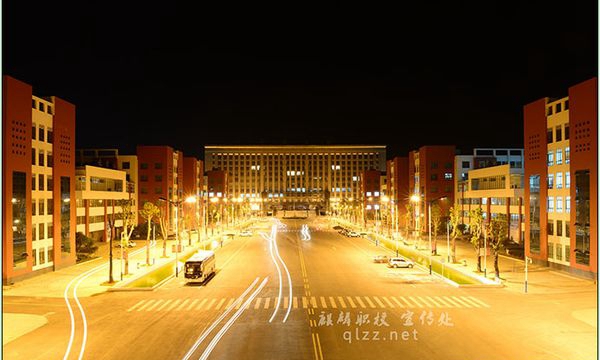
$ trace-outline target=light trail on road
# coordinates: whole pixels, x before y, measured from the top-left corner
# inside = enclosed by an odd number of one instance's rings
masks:
[[[71,307],[68,296],[69,290],[74,282],[77,282],[73,288],[73,298],[76,303],[82,318],[83,324],[83,339],[78,359],[81,360],[83,356],[87,339],[87,321],[84,310],[77,296],[77,290],[82,281],[86,279],[90,276],[108,267],[109,263],[107,263],[98,266],[78,275],[68,283],[63,296],[69,312],[71,326],[71,330],[67,348],[64,355],[63,360],[67,360],[70,354],[75,336],[75,319],[72,307]],[[146,249],[145,248],[141,248],[131,253],[133,257]]]
[[[258,276],[252,283],[223,313],[212,323],[210,327],[203,332],[190,349],[185,355],[182,360],[188,360],[197,349],[204,340],[209,334],[222,320],[226,315],[230,312],[242,301],[246,294],[252,290],[260,278]]]
[[[275,235],[277,227],[273,224],[270,237],[265,235],[264,233],[260,233],[262,237],[269,241],[269,249],[272,260],[276,267],[278,275],[279,283],[279,291],[276,306],[270,319],[269,318],[269,322],[272,322],[278,311],[280,305],[282,292],[282,281],[281,270],[274,256],[273,251],[273,243],[272,239]]]
[[[201,356],[199,360],[206,360],[214,348],[218,343],[223,336],[227,331],[245,310],[254,299],[262,290],[268,281],[268,277],[266,277],[259,286],[249,297],[236,312],[225,324],[221,329],[215,336],[211,341]]]
[[[275,232],[272,237],[272,241],[273,241],[276,254],[286,272],[288,280],[289,286],[289,294],[288,309],[284,318],[282,322],[286,322],[291,310],[292,305],[293,293],[292,285],[291,276],[287,267],[285,263],[281,257],[279,253],[276,238],[277,240],[277,236],[276,232]]]

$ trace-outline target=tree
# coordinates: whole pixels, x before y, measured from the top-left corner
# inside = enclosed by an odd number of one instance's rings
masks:
[[[442,213],[441,208],[438,203],[431,205],[431,216],[432,232],[432,236],[433,242],[431,251],[433,255],[437,255],[437,241],[436,241],[438,233],[442,223]]]
[[[507,231],[508,227],[507,222],[507,216],[504,214],[498,214],[486,227],[485,232],[486,230],[487,240],[490,246],[493,251],[494,259],[495,276],[498,280],[499,276],[499,266],[498,262],[499,256],[499,252],[502,250],[504,241],[507,237]]]
[[[125,264],[123,273],[126,275],[128,274],[128,248],[129,240],[136,226],[133,222],[135,215],[133,211],[133,199],[121,199],[123,200],[118,200],[117,205],[121,210],[120,216],[122,220],[123,224],[123,230],[121,233],[121,249],[123,254],[122,256],[125,260]]]
[[[158,217],[160,213],[160,209],[154,204],[150,202],[145,202],[143,207],[140,211],[140,215],[147,220],[148,226],[146,241],[146,265],[150,265],[150,249],[149,244],[150,236],[150,232],[152,220],[156,217]]]
[[[452,228],[451,238],[452,236],[451,255],[452,263],[456,263],[456,238],[463,235],[463,228],[460,223],[461,219],[461,212],[460,208],[456,207],[451,207],[449,212],[450,214],[450,225]]]
[[[168,236],[167,229],[167,223],[166,206],[164,207],[160,207],[159,210],[159,214],[158,218],[159,222],[160,230],[163,240],[163,253],[162,257],[164,258],[168,256],[166,255],[167,241]]]
[[[413,216],[414,207],[412,203],[407,203],[409,204],[405,204],[406,213],[404,214],[405,218],[405,228],[406,238],[408,241],[409,235],[409,230],[411,222],[412,224],[413,218],[412,214]]]
[[[111,201],[112,209],[111,216],[107,216],[108,226],[107,233],[109,237],[109,283],[114,283],[113,272],[113,240],[115,236],[115,218],[114,199]]]
[[[77,260],[81,260],[89,258],[99,247],[95,244],[93,239],[90,238],[81,232],[76,232],[76,252]]]
[[[478,272],[482,272],[481,265],[481,256],[480,252],[482,243],[481,240],[481,236],[483,229],[483,212],[481,208],[475,208],[470,211],[470,221],[469,225],[471,237],[470,241],[473,245],[475,249],[477,257],[477,268]]]

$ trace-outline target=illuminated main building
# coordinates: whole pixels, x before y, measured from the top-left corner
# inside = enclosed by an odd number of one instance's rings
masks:
[[[257,145],[255,146],[205,146],[205,162],[207,170],[223,170],[227,173],[229,198],[240,198],[261,199],[264,210],[272,209],[311,208],[328,208],[330,199],[361,199],[360,179],[363,171],[372,169],[385,172],[386,156],[386,147],[382,145],[292,145],[283,146]]]

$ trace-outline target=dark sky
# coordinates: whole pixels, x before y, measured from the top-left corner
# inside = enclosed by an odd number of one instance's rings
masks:
[[[153,3],[121,1],[118,5],[83,1],[69,5],[53,2],[3,1],[3,72],[33,85],[35,96],[56,95],[77,105],[77,147],[118,147],[121,153],[134,153],[136,144],[165,144],[202,159],[204,144],[387,144],[388,156],[405,155],[409,151],[428,144],[454,144],[465,153],[476,147],[523,147],[522,105],[543,97],[565,97],[569,86],[598,75],[598,10],[596,1],[540,2],[479,1],[467,5],[449,1],[442,6],[424,1],[422,7],[399,1],[395,7],[369,6],[367,2],[327,7],[286,1],[287,7],[275,6],[261,7],[255,2],[243,9],[230,2],[224,7],[176,7],[175,2]]]

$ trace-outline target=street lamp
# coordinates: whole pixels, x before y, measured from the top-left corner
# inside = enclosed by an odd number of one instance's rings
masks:
[[[197,221],[196,226],[198,243],[200,240],[200,231],[199,226],[200,222],[199,211],[196,210],[196,206],[194,206],[195,214],[196,212]],[[193,195],[188,197],[185,200],[186,203],[193,204],[199,203],[196,198],[197,197]],[[191,234],[189,240],[191,246]]]
[[[420,202],[420,196],[416,194],[413,194],[412,196],[411,194],[410,201],[415,204],[413,206],[414,220],[414,228],[413,235],[414,237],[415,233],[419,227],[418,221],[417,210],[418,203]]]

